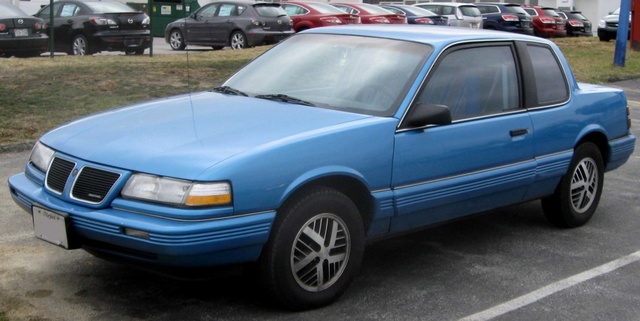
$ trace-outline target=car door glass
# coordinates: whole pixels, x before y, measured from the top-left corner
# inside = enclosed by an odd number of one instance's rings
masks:
[[[569,92],[562,68],[555,56],[549,47],[532,44],[528,44],[527,48],[533,68],[537,90],[537,98],[538,106],[550,105],[555,103],[559,103],[565,101],[569,98]]]
[[[215,16],[215,14],[217,10],[219,5],[218,4],[214,4],[214,5],[209,6],[198,12],[198,17],[205,18],[209,18]]]
[[[237,15],[235,10],[236,6],[232,4],[222,4],[219,9],[218,14],[217,16],[222,17],[235,16]]]
[[[78,6],[74,4],[65,4],[62,9],[61,14],[60,12],[60,17],[71,17],[75,15],[78,10]]]
[[[520,107],[517,71],[512,48],[510,45],[495,45],[497,46],[473,47],[454,50],[445,55],[431,74],[427,83],[419,95],[418,101],[424,104],[435,104],[448,106],[452,114],[452,121],[496,114],[516,109]]]

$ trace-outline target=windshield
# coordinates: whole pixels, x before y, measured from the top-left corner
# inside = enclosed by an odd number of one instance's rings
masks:
[[[283,8],[276,4],[255,4],[254,7],[256,11],[260,16],[265,17],[270,17],[274,18],[277,17],[286,16],[287,14],[284,10]]]
[[[481,16],[481,12],[480,11],[477,7],[473,6],[460,6],[459,9],[462,14],[461,15],[474,17]]]
[[[327,14],[341,14],[341,15],[345,14],[345,12],[333,6],[327,4],[321,3],[307,3],[308,6],[314,9],[320,13]]]
[[[318,107],[381,116],[392,116],[424,63],[433,50],[430,46],[411,42],[369,37],[313,34],[298,34],[281,43],[253,61],[228,80],[224,85],[252,96],[261,95],[284,95],[305,101]]]
[[[558,13],[555,10],[551,9],[543,9],[544,12],[549,16],[556,17],[560,17]]]
[[[436,14],[426,9],[418,7],[406,6],[401,8],[404,10],[417,16],[435,16]]]
[[[359,3],[358,6],[369,13],[374,14],[392,14],[392,12],[388,10],[374,5],[368,4]]]
[[[506,8],[508,12],[513,13],[519,14],[528,15],[527,13],[521,6],[517,5],[505,5],[505,9]]]

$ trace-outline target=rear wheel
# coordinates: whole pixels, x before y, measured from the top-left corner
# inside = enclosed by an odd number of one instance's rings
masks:
[[[91,53],[89,50],[89,43],[86,37],[82,35],[78,35],[73,38],[72,45],[71,52],[74,55],[90,55]]]
[[[183,35],[181,31],[177,29],[175,29],[171,31],[169,38],[169,43],[170,47],[174,50],[184,50],[186,47],[186,43],[185,43]]]
[[[599,149],[595,144],[588,142],[579,145],[575,152],[568,171],[564,176],[554,194],[546,198],[542,199],[542,205],[545,216],[551,223],[561,227],[577,227],[583,225],[588,222],[595,212],[601,196],[604,176],[604,169],[603,160]]]
[[[247,41],[245,35],[240,31],[236,31],[231,34],[230,39],[230,45],[233,50],[235,50],[244,49],[247,45]]]
[[[326,187],[316,187],[296,197],[279,211],[269,240],[265,246],[259,265],[262,283],[271,298],[288,308],[294,310],[302,310],[324,306],[339,298],[348,287],[359,270],[364,250],[364,231],[362,219],[357,208],[349,198],[336,190]]]

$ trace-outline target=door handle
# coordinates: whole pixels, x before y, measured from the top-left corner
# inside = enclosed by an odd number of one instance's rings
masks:
[[[523,129],[511,130],[510,133],[511,137],[519,136],[528,134],[529,132],[530,131],[527,128]]]

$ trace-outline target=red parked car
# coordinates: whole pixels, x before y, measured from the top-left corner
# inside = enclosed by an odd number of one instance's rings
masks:
[[[332,3],[332,5],[350,14],[354,14],[359,15],[363,24],[407,24],[407,17],[403,14],[397,14],[375,5],[360,3]]]
[[[288,1],[280,3],[281,6],[293,21],[293,29],[297,32],[307,29],[317,27],[350,24],[361,24],[361,18],[356,14],[349,14],[335,7],[325,3],[311,2],[302,2]]]
[[[531,16],[535,35],[541,37],[565,37],[567,33],[565,25],[566,21],[560,16],[554,8],[535,6],[523,6],[524,10]]]

